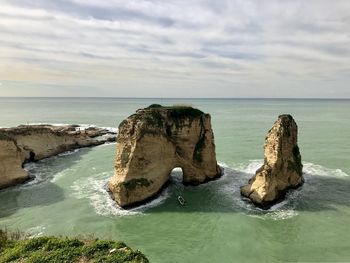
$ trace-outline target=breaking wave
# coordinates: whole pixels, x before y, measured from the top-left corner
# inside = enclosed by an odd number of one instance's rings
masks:
[[[327,178],[338,179],[349,177],[350,176],[340,169],[333,169],[308,162],[303,162],[303,170],[305,181],[303,187],[288,192],[286,196],[285,200],[273,206],[267,210],[260,209],[255,206],[247,199],[240,196],[240,186],[245,185],[259,167],[263,164],[263,160],[251,160],[244,163],[235,163],[228,165],[224,163],[219,163],[224,172],[222,177],[218,180],[199,186],[196,191],[203,191],[203,198],[208,198],[207,193],[210,192],[210,197],[203,205],[203,207],[194,207],[193,209],[200,211],[204,209],[208,209],[214,212],[224,209],[229,212],[237,212],[262,219],[281,220],[289,219],[297,216],[300,211],[300,204],[307,199],[317,197],[317,193],[325,188],[324,182]],[[77,198],[89,200],[96,213],[105,216],[126,216],[143,214],[148,209],[163,205],[168,198],[173,198],[176,192],[180,190],[182,194],[190,199],[194,189],[182,186],[182,172],[180,168],[175,168],[172,173],[172,183],[155,199],[141,206],[131,209],[124,209],[118,206],[114,200],[110,197],[106,186],[109,178],[113,176],[113,171],[92,174],[88,177],[80,178],[71,185],[72,195]],[[75,173],[74,166],[66,168],[66,158],[72,159],[69,161],[78,162],[73,155],[78,153],[79,149],[74,151],[69,152],[34,163],[27,164],[25,168],[30,174],[35,175],[34,179],[19,187],[27,187],[47,181],[54,183],[70,175]],[[55,161],[58,157],[59,162]]]
[[[247,184],[248,180],[254,175],[256,170],[263,164],[263,160],[250,160],[249,162],[237,164],[232,168],[224,164],[222,164],[225,170],[223,181],[220,185],[218,192],[224,195],[232,201],[231,205],[242,212],[250,216],[262,219],[282,220],[289,219],[298,215],[298,204],[303,197],[308,195],[317,190],[314,181],[321,177],[339,178],[343,178],[349,175],[340,169],[332,169],[319,165],[308,162],[303,162],[303,174],[305,181],[303,187],[288,192],[284,201],[278,203],[267,210],[260,209],[255,206],[246,198],[242,198],[240,194],[240,186]]]
[[[65,158],[78,153],[81,150],[77,149],[76,150],[67,152],[48,158],[41,160],[37,162],[28,163],[24,165],[24,170],[28,172],[29,175],[32,179],[24,184],[19,186],[19,188],[24,188],[43,183],[48,182],[54,183],[62,178],[66,175],[74,172],[74,168],[71,167],[69,168],[66,167]],[[71,160],[72,162],[77,163],[80,161],[78,160]]]
[[[76,131],[83,131],[89,128],[96,127],[103,129],[110,131],[108,132],[118,133],[118,128],[112,127],[101,127],[91,124],[78,124],[77,123],[78,127],[76,127]],[[73,124],[55,123],[29,123],[29,125],[44,125],[61,126],[66,126],[71,125]]]
[[[76,181],[71,187],[73,191],[73,196],[79,199],[85,198],[90,200],[90,203],[98,214],[105,216],[121,216],[136,215],[141,214],[147,209],[161,205],[169,196],[169,192],[167,188],[155,199],[143,205],[130,209],[124,209],[117,205],[115,201],[111,197],[107,190],[107,183],[109,179],[113,176],[113,172],[104,172],[89,178],[84,178]]]

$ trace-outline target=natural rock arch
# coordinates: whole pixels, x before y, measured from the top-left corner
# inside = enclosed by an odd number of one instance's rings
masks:
[[[178,166],[183,170],[183,184],[197,185],[221,176],[221,170],[216,161],[214,138],[211,126],[211,116],[191,107],[183,106],[163,107],[159,105],[152,105],[147,108],[139,110],[121,123],[119,127],[119,133],[117,139],[117,154],[115,164],[115,174],[107,184],[113,197],[120,206],[124,207],[140,203],[156,195],[169,180],[171,171]]]

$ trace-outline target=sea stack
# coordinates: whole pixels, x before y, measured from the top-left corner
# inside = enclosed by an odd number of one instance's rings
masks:
[[[23,125],[13,128],[0,128],[0,189],[24,182],[29,179],[29,175],[23,168],[23,164],[27,162],[38,161],[61,153],[79,148],[99,145],[111,141],[115,141],[116,134],[105,129],[96,127],[83,128],[77,125]]]
[[[255,176],[250,179],[248,185],[241,187],[241,194],[250,199],[253,203],[262,208],[267,209],[284,198],[287,190],[299,187],[303,184],[304,180],[302,174],[302,168],[301,157],[297,143],[297,139],[298,127],[292,116],[286,114],[284,115],[280,115],[266,136],[264,148],[264,163],[256,172]]]
[[[117,138],[117,153],[115,163],[115,175],[110,179],[108,186],[115,201],[122,207],[137,205],[156,195],[169,180],[171,171],[177,167],[183,168],[183,184],[197,185],[221,176],[221,169],[217,164],[215,150],[214,137],[211,125],[211,116],[199,110],[188,106],[178,106],[166,107],[156,104],[139,110],[122,122],[119,126],[119,132]]]

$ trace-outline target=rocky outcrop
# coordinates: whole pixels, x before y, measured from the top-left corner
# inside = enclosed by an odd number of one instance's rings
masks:
[[[44,125],[23,125],[13,128],[4,128],[0,129],[0,188],[11,186],[29,179],[28,173],[21,168],[25,162],[36,161],[46,158],[68,151],[83,147],[94,146],[102,144],[108,141],[114,141],[116,137],[114,133],[107,130],[95,127],[84,129],[76,125],[64,125],[60,126]]]
[[[241,193],[242,195],[249,198],[255,204],[263,208],[268,208],[283,198],[287,190],[293,188],[297,188],[303,184],[302,168],[301,157],[297,143],[297,125],[291,115],[280,115],[274,125],[269,131],[265,140],[264,151],[265,158],[263,166],[258,169],[254,177],[250,179],[248,185],[241,187]]]
[[[25,159],[24,155],[21,149],[17,146],[16,141],[9,137],[0,134],[0,188],[2,188],[20,183],[26,180],[28,177],[27,173],[22,169],[22,165]]]
[[[177,167],[181,167],[183,172],[183,183],[197,185],[221,176],[221,170],[216,161],[215,148],[210,115],[191,107],[183,106],[163,107],[159,105],[152,105],[147,108],[138,110],[135,114],[130,116],[120,124],[117,139],[117,152],[115,164],[115,174],[108,184],[112,196],[120,206],[124,207],[134,205],[144,201],[156,195],[169,180],[171,171]]]

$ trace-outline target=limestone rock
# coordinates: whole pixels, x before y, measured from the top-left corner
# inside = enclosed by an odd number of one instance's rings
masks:
[[[0,134],[0,188],[10,186],[25,181],[28,177],[27,172],[22,169],[22,165],[24,161],[24,155],[21,149],[17,145],[15,141],[9,137],[4,137],[6,136]]]
[[[160,105],[152,105],[147,108],[139,110],[121,123],[119,127],[119,133],[117,137],[117,152],[115,164],[115,174],[108,183],[112,196],[120,206],[124,207],[140,203],[156,195],[169,180],[171,171],[177,167],[181,167],[183,172],[183,183],[197,185],[221,176],[221,169],[217,164],[215,152],[214,137],[211,126],[211,119],[209,115],[191,107],[183,106],[164,107]]]
[[[59,126],[45,125],[23,125],[13,128],[0,128],[0,189],[6,187],[11,186],[24,181],[28,179],[28,174],[21,168],[25,162],[36,161],[46,158],[68,151],[83,147],[94,146],[102,144],[108,141],[112,141],[116,137],[115,133],[96,127],[91,127],[87,129],[83,129],[76,125],[63,125]]]
[[[303,182],[301,157],[297,143],[297,125],[291,115],[280,115],[274,125],[269,131],[265,140],[264,151],[264,165],[258,169],[254,177],[250,179],[248,185],[241,187],[241,194],[244,196],[249,198],[255,204],[263,208],[268,208],[283,198],[287,190],[301,186]]]

